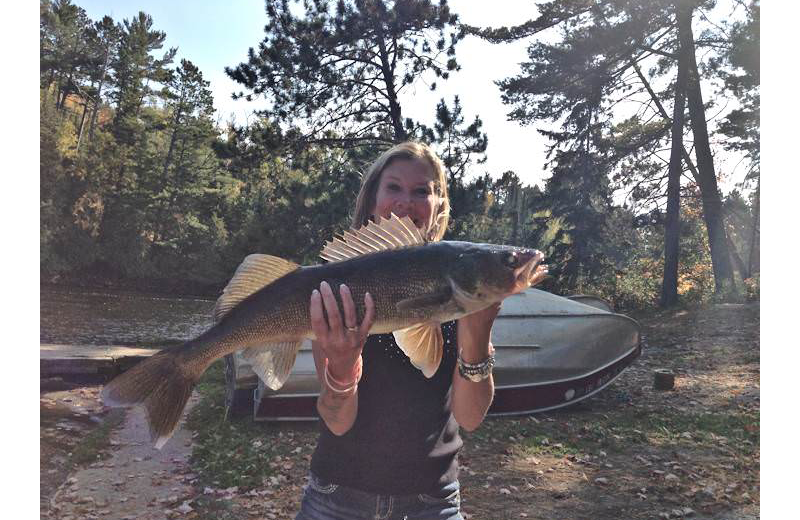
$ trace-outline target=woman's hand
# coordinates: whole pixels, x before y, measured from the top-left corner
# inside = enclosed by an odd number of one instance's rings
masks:
[[[316,338],[312,348],[320,350],[321,358],[327,358],[329,375],[339,381],[348,382],[355,381],[357,374],[357,363],[375,316],[375,307],[370,293],[364,295],[365,313],[362,323],[358,326],[355,305],[349,288],[343,284],[339,287],[343,312],[340,312],[339,306],[329,284],[323,281],[320,285],[320,289],[312,292],[310,303],[310,313],[312,330]]]

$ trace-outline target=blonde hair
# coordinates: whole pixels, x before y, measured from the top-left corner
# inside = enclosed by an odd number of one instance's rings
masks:
[[[352,224],[353,229],[368,224],[377,199],[377,191],[383,171],[393,162],[397,160],[411,160],[418,159],[426,162],[430,165],[433,172],[434,190],[439,199],[438,207],[431,227],[425,234],[427,241],[438,241],[442,239],[447,229],[450,215],[450,204],[447,189],[447,179],[444,165],[441,160],[429,146],[423,143],[408,141],[394,146],[379,156],[371,165],[363,177],[362,184],[357,199]]]

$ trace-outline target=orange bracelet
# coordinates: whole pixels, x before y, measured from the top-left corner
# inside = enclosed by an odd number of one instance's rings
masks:
[[[342,382],[333,377],[329,372],[328,358],[325,359],[324,378],[326,386],[332,390],[333,392],[343,394],[353,392],[357,387],[362,375],[363,361],[362,357],[359,356],[357,363],[356,377],[352,383],[348,384]]]

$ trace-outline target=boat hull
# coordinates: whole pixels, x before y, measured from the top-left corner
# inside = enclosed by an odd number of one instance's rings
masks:
[[[533,289],[506,299],[491,331],[496,360],[494,371],[495,395],[489,414],[496,416],[529,414],[567,406],[593,395],[609,385],[641,353],[639,324],[630,318],[612,312],[599,302],[566,298]],[[279,391],[273,391],[258,381],[254,374],[248,374],[242,358],[235,356],[228,360],[229,409],[238,409],[245,413],[253,413],[256,420],[277,421],[317,420],[316,401],[319,389],[309,341],[302,346],[289,379]]]

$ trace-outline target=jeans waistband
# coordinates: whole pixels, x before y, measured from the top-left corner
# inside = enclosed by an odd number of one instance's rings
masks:
[[[394,494],[372,493],[336,483],[329,482],[310,471],[309,476],[309,486],[313,487],[315,490],[324,494],[331,494],[336,491],[339,494],[345,494],[354,501],[365,504],[374,503],[377,499],[386,500],[390,498],[396,503],[411,502],[417,501],[421,498],[430,497],[439,497],[443,498],[459,491],[460,486],[458,480],[452,482],[434,490],[430,490],[426,493]]]

